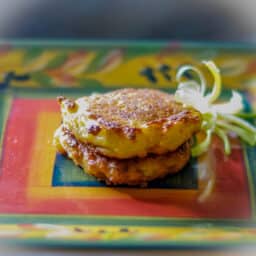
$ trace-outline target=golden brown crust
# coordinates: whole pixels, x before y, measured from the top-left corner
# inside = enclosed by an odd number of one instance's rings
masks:
[[[200,130],[201,122],[201,114],[197,111],[191,108],[185,108],[179,103],[175,102],[173,96],[158,90],[148,89],[122,89],[103,94],[92,95],[80,98],[75,101],[65,98],[59,99],[61,106],[63,122],[63,126],[67,127],[81,142],[93,144],[98,149],[99,153],[108,157],[112,157],[122,159],[128,159],[134,157],[144,157],[148,154],[162,154],[175,150],[186,141],[189,140],[194,133]],[[72,102],[77,106],[75,112]]]
[[[66,152],[69,158],[71,158],[77,165],[81,166],[84,170],[98,179],[104,181],[108,184],[118,185],[122,184],[133,185],[138,185],[145,186],[148,182],[157,178],[161,178],[171,173],[175,173],[182,169],[188,161],[190,157],[190,143],[187,142],[180,146],[176,151],[160,155],[154,155],[152,154],[144,158],[134,158],[122,160],[106,157],[98,153],[95,147],[91,145],[79,142],[69,130],[62,128],[57,138],[59,144],[57,148],[61,148],[60,153]]]
[[[77,111],[78,107],[75,101],[71,99],[67,99],[66,97],[62,96],[58,96],[57,99],[58,103],[61,104],[62,104],[62,103],[66,105],[66,107],[70,113],[73,113]]]
[[[177,119],[189,122],[199,122],[199,115],[193,115],[191,110],[184,109],[180,103],[175,102],[172,95],[164,93],[160,91],[151,89],[123,89],[121,90],[117,90],[103,95],[97,95],[89,99],[88,111],[90,112],[90,118],[98,121],[102,129],[113,130],[122,134],[131,140],[136,138],[136,134],[142,130],[136,126],[146,126],[156,124],[160,127],[164,124],[173,125],[177,120]]]

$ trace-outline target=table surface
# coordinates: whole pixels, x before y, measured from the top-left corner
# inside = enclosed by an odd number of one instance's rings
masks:
[[[153,251],[143,250],[139,252],[135,250],[128,251],[118,250],[78,250],[61,249],[55,248],[57,249],[52,249],[40,248],[42,249],[32,248],[21,247],[9,248],[1,245],[0,250],[0,254],[5,256],[10,255],[16,256],[14,255],[25,256],[36,255],[45,256],[49,255],[54,256],[66,256],[73,255],[77,256],[81,255],[85,255],[100,256],[98,255],[110,256],[121,255],[128,256],[132,255],[145,256],[157,255],[162,256],[162,255],[169,256],[167,255],[174,256],[180,256],[197,255],[202,256],[200,255],[215,256],[239,256],[244,255],[249,256],[256,255],[256,248],[244,248],[227,250],[199,251],[195,250],[191,251],[175,250],[169,251],[171,250]]]

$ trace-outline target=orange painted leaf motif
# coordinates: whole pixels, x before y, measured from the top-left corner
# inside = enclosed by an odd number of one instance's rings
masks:
[[[62,67],[64,69],[68,69],[73,67],[81,63],[86,56],[87,56],[87,52],[82,50],[81,51],[77,51],[70,54]]]
[[[123,60],[124,56],[124,51],[121,49],[117,49],[110,51],[101,61],[100,66],[99,64],[99,69],[98,71],[102,73],[106,73],[111,71],[121,64]]]

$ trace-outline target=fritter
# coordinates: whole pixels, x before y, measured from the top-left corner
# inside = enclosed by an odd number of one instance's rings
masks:
[[[81,166],[85,171],[110,185],[121,185],[121,184],[145,186],[149,181],[166,176],[166,175],[177,172],[183,168],[190,158],[190,143],[187,141],[180,146],[175,151],[160,155],[151,154],[144,158],[118,159],[106,157],[97,152],[95,146],[81,142],[68,130],[66,128],[60,127],[56,133],[55,140],[55,145],[60,153],[65,154],[75,162],[75,164]]]
[[[62,118],[62,127],[69,130],[80,142],[93,145],[95,153],[109,157],[121,159],[127,159],[135,157],[139,157],[143,158],[150,154],[157,154],[159,155],[174,151],[180,146],[191,138],[192,135],[200,129],[201,123],[201,116],[199,112],[191,108],[184,108],[181,103],[176,103],[172,95],[157,90],[149,89],[122,89],[103,94],[94,94],[90,96],[82,97],[75,101],[63,97],[59,97],[59,102],[61,106]]]

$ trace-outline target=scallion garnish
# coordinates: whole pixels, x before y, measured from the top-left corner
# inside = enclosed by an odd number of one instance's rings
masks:
[[[207,151],[208,148],[211,142],[212,135],[215,134],[223,141],[224,147],[224,151],[226,154],[230,154],[231,150],[230,142],[228,138],[228,133],[232,131],[244,141],[253,147],[256,143],[256,128],[251,124],[243,119],[243,117],[254,118],[255,114],[240,113],[243,109],[242,97],[237,91],[232,91],[232,96],[228,102],[222,103],[216,103],[221,93],[222,85],[220,71],[212,61],[204,61],[203,64],[208,68],[214,79],[214,84],[211,92],[206,94],[206,80],[202,72],[196,67],[189,65],[182,66],[178,71],[176,78],[179,84],[175,94],[176,101],[181,102],[185,106],[194,108],[201,112],[203,120],[202,123],[201,130],[205,132],[205,139],[201,142],[192,148],[192,155],[197,156]],[[180,81],[186,71],[192,71],[196,73],[200,82],[194,80]]]

